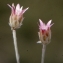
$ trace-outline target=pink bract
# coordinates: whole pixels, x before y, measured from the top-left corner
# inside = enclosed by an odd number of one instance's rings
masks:
[[[39,29],[44,30],[46,30],[51,27],[51,26],[55,23],[51,24],[52,20],[49,20],[47,24],[43,23],[44,22],[40,19],[39,18],[40,26],[39,24]]]
[[[23,15],[25,12],[26,11],[30,8],[29,7],[25,9],[24,10],[22,5],[20,8],[20,4],[17,4],[15,8],[15,6],[13,2],[11,7],[8,3],[7,5],[11,8],[11,14],[19,15]]]

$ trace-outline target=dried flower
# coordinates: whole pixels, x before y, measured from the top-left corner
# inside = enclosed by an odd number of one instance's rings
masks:
[[[51,39],[51,30],[50,27],[55,23],[51,24],[52,20],[50,20],[47,24],[43,23],[41,19],[39,19],[40,24],[39,27],[39,32],[38,33],[40,41],[36,43],[38,43],[49,44]]]
[[[11,9],[11,14],[9,20],[9,24],[11,28],[11,29],[15,29],[20,28],[20,27],[22,24],[23,18],[24,20],[23,15],[25,12],[26,11],[30,8],[29,7],[25,9],[24,10],[22,5],[20,8],[20,4],[17,4],[15,8],[14,4],[13,2],[11,7],[8,3],[8,5]]]

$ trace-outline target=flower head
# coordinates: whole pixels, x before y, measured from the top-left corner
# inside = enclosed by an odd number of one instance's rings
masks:
[[[51,38],[51,28],[50,30],[51,26],[55,23],[51,24],[52,20],[50,20],[47,24],[43,23],[41,19],[39,19],[40,24],[39,25],[39,33],[38,31],[40,41],[44,44],[48,44],[50,42]]]
[[[8,3],[8,5],[11,9],[11,14],[9,20],[9,24],[12,29],[16,29],[20,27],[22,24],[22,22],[24,18],[23,19],[23,15],[29,8],[29,7],[25,9],[24,10],[22,5],[20,8],[20,4],[17,4],[15,8],[14,4],[13,2],[11,7]]]

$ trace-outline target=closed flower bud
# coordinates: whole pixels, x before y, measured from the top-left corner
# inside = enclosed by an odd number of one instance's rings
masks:
[[[39,32],[38,33],[40,41],[44,44],[49,44],[51,39],[51,28],[50,30],[51,26],[55,23],[51,24],[51,21],[53,20],[51,20],[46,24],[41,21],[41,19],[39,19],[40,24],[39,25]]]

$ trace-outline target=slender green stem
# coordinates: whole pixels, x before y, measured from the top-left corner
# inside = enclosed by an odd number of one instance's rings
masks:
[[[45,54],[46,46],[47,45],[43,44],[42,52],[42,56],[41,63],[44,63]]]
[[[12,30],[13,38],[14,42],[14,46],[15,50],[16,58],[17,63],[21,63],[19,61],[19,57],[17,44],[16,32],[16,30]]]

